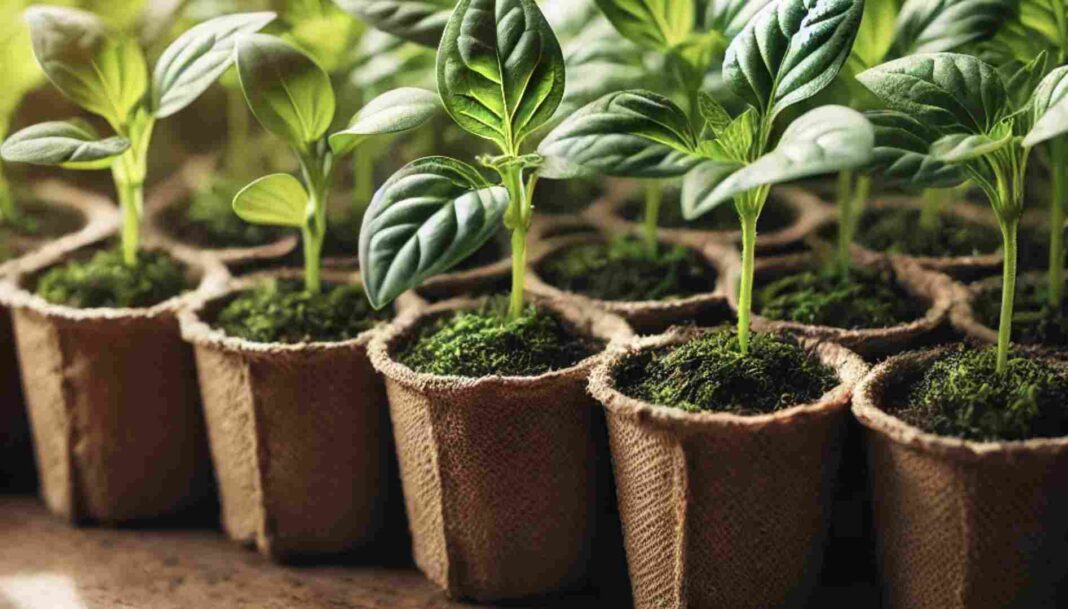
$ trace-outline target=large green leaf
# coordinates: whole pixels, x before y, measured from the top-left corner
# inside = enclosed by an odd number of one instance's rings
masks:
[[[456,0],[335,0],[341,8],[375,28],[389,33],[400,38],[427,46],[437,47]]]
[[[697,0],[699,10],[698,21],[704,30],[718,32],[730,39],[744,28],[749,21],[760,9],[773,0]]]
[[[102,139],[92,126],[78,118],[67,121],[51,121],[26,127],[9,137],[0,148],[0,156],[4,161],[46,165],[56,165],[71,169],[101,169],[110,166],[114,158],[127,150],[131,144],[124,138],[115,136]]]
[[[403,292],[418,285],[426,278],[449,269],[474,252],[498,231],[510,200],[506,188],[491,185],[471,166],[448,157],[427,157],[409,164],[392,176],[376,193],[363,219],[360,235],[359,254],[362,277],[369,300],[375,308],[382,308]]]
[[[355,149],[364,141],[372,136],[398,133],[419,127],[431,119],[441,106],[439,96],[431,91],[413,87],[403,87],[386,92],[372,100],[357,113],[344,130],[332,134],[329,138],[330,147],[336,155],[345,154]]]
[[[864,113],[874,126],[875,142],[871,172],[887,183],[913,189],[938,188],[947,188],[960,185],[966,177],[958,166],[941,161],[931,156],[930,147],[938,138],[938,133],[905,114],[894,111],[881,110]]]
[[[229,68],[233,60],[235,39],[240,34],[256,32],[265,26],[275,18],[275,14],[270,12],[229,15],[215,18],[195,26],[183,34],[165,50],[156,64],[153,74],[153,88],[152,93],[154,113],[159,119],[171,115],[184,108],[198,97]]]
[[[232,204],[234,211],[241,219],[254,224],[283,226],[300,228],[304,226],[307,216],[309,196],[300,181],[288,174],[280,173],[262,177],[249,184],[236,194]]]
[[[335,99],[329,76],[306,54],[278,38],[263,34],[248,34],[239,38],[236,47],[237,70],[244,95],[253,113],[264,127],[285,140],[291,145],[302,150],[322,137],[331,124],[335,110]]]
[[[1033,124],[1032,128],[1023,141],[1024,146],[1031,147],[1068,132],[1068,83],[1068,66],[1063,66],[1054,70],[1039,83],[1032,98],[1031,117]]]
[[[147,69],[143,54],[134,40],[121,35],[109,33],[101,21],[92,14],[75,9],[47,6],[34,6],[26,10],[25,17],[30,29],[35,57],[50,81],[65,95],[78,105],[105,118],[115,126],[125,124],[132,111],[141,101],[146,92],[148,84]]]
[[[947,135],[939,139],[931,146],[930,153],[933,158],[948,163],[962,163],[978,159],[994,152],[1012,143],[1013,137],[1010,127],[995,136],[984,134],[966,134],[960,133]]]
[[[686,219],[697,218],[737,195],[761,186],[772,185],[812,176],[863,167],[869,164],[872,158],[874,142],[874,132],[871,124],[860,112],[841,106],[822,106],[799,116],[784,132],[775,150],[759,158],[750,164],[721,178],[722,173],[708,172],[708,178],[721,180],[708,185],[690,184],[691,188],[705,194],[699,198],[695,196],[683,210]]]
[[[446,110],[461,127],[472,134],[494,141],[507,153],[518,153],[520,145],[528,135],[551,119],[564,94],[565,66],[560,46],[549,25],[533,0],[460,0],[445,30],[438,53],[437,66],[438,89]]]
[[[727,50],[722,76],[734,93],[758,109],[766,116],[773,118],[786,107],[811,97],[832,82],[849,55],[862,18],[864,0],[778,0],[762,9],[733,40]]]
[[[684,41],[693,29],[695,22],[694,0],[595,0],[598,6],[621,34],[631,40],[645,47],[663,51],[667,51]]]
[[[539,153],[551,160],[550,167],[556,162],[584,167],[607,175],[638,177],[670,177],[684,174],[702,160],[696,156],[697,140],[686,114],[670,100],[655,93],[640,90],[612,93],[586,106],[572,115],[548,134],[539,147]],[[546,177],[569,177],[545,172]]]
[[[743,167],[741,164],[716,160],[706,160],[687,173],[683,179],[681,194],[681,206],[684,217],[691,219],[707,213],[731,198],[711,199],[710,196],[723,181]]]
[[[566,72],[568,79],[564,97],[553,120],[562,120],[587,104],[612,92],[642,87],[657,88],[649,83],[653,76],[642,63],[642,54],[635,44],[622,38],[606,20],[602,19],[595,22],[578,37],[565,46]]]
[[[895,24],[897,20],[900,4],[899,0],[866,0],[863,17],[851,53],[858,63],[865,68],[876,65],[884,61],[894,42],[895,36]]]
[[[1002,79],[995,68],[973,56],[951,53],[938,53],[909,56],[874,67],[858,75],[857,79],[890,108],[906,113],[928,126],[948,132],[984,133],[988,131],[1007,114],[1007,94]]]
[[[956,50],[968,44],[980,41],[993,36],[1006,21],[1013,17],[1017,0],[907,0],[900,11],[896,29],[894,49],[898,57],[921,53],[932,53]]]

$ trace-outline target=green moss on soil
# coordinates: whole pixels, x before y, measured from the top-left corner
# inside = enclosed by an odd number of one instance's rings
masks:
[[[398,354],[398,361],[418,372],[440,375],[452,375],[476,378],[490,375],[513,376],[535,376],[554,370],[569,368],[599,350],[601,346],[576,334],[555,313],[529,305],[523,315],[515,320],[507,320],[504,314],[507,300],[495,298],[478,310],[462,312],[436,320],[421,328],[414,339]]]
[[[740,221],[733,205],[724,203],[712,211],[694,220],[686,220],[682,214],[678,191],[666,189],[658,221],[662,228],[685,228],[697,230],[740,231]],[[762,211],[758,223],[758,233],[764,233],[780,231],[791,225],[796,219],[796,213],[792,207],[771,199]],[[644,215],[644,202],[639,199],[632,199],[625,202],[621,209],[623,217],[633,222],[642,222]]]
[[[8,260],[18,256],[35,243],[72,233],[80,229],[85,223],[82,215],[69,209],[52,206],[33,200],[28,201],[19,201],[19,216],[13,221],[0,222],[0,261]]]
[[[210,248],[243,247],[262,245],[278,239],[282,233],[280,229],[250,224],[243,221],[232,211],[232,201],[235,195],[246,184],[222,179],[197,193],[184,205],[176,205],[163,212],[163,226],[175,236],[183,241]]]
[[[544,260],[539,266],[538,272],[545,281],[560,289],[603,300],[632,302],[684,298],[692,295],[711,292],[715,290],[716,272],[693,251],[680,246],[660,245],[655,253],[651,253],[640,240],[618,239],[608,242],[583,244],[560,251]]]
[[[1060,308],[1054,308],[1047,304],[1048,288],[1047,283],[1021,282],[1017,283],[1014,307],[1012,334],[1013,341],[1018,344],[1039,345],[1057,348],[1068,347],[1068,302],[1063,302]],[[997,329],[1000,319],[1001,289],[989,289],[979,294],[973,304],[973,308],[978,319],[988,327]]]
[[[106,250],[95,253],[88,261],[72,261],[49,270],[41,276],[36,286],[36,293],[49,302],[80,308],[139,308],[153,306],[178,295],[191,287],[186,278],[183,266],[165,253],[152,251],[139,251],[137,265],[129,266],[124,264],[121,250]]]
[[[305,291],[302,281],[276,280],[267,282],[234,298],[218,314],[213,324],[228,335],[262,343],[336,342],[352,339],[389,316],[388,311],[375,311],[370,305],[362,288],[354,285],[325,285],[321,294],[313,295]]]
[[[915,320],[919,313],[912,303],[912,298],[897,286],[892,273],[875,269],[854,267],[847,276],[833,271],[802,271],[771,282],[755,293],[755,308],[760,314],[771,319],[849,329],[880,328],[888,327]]]
[[[1001,246],[1001,236],[998,228],[964,220],[957,216],[945,213],[940,216],[938,225],[930,229],[923,228],[920,223],[921,211],[917,209],[899,208],[865,210],[858,225],[856,238],[857,242],[874,251],[898,253],[915,256],[946,257],[981,255],[996,252]]]
[[[643,352],[627,358],[615,371],[616,386],[626,395],[649,402],[693,412],[710,411],[748,415],[773,412],[800,404],[811,403],[838,384],[835,372],[810,355],[792,338],[759,333],[751,335],[750,352],[743,357],[735,332],[721,331],[707,334],[682,345]]]
[[[980,441],[1015,440],[1042,437],[1059,437],[1068,434],[1068,375],[1040,359],[1024,355],[1011,355],[1007,372],[1002,375],[996,374],[996,352],[994,348],[977,350],[961,347],[950,352],[925,366],[922,375],[907,391],[907,407],[894,413],[901,419],[930,433]]]

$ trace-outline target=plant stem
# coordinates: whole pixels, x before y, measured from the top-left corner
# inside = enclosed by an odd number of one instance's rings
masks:
[[[524,290],[526,259],[526,237],[532,213],[529,193],[527,193],[523,181],[521,165],[514,163],[503,166],[500,170],[504,185],[509,193],[510,201],[505,217],[505,224],[511,230],[512,258],[512,283],[508,314],[508,320],[514,320],[522,315],[524,303]]]
[[[123,253],[123,261],[128,266],[134,266],[137,262],[137,255],[140,245],[139,233],[141,212],[143,205],[143,184],[134,182],[116,180],[116,186],[118,191],[123,220],[121,241]]]
[[[839,212],[838,239],[836,255],[836,265],[839,272],[843,275],[847,275],[851,265],[851,253],[850,248],[854,239],[857,225],[861,211],[870,191],[870,178],[862,175],[857,175],[850,171],[839,172],[838,181],[838,202]]]
[[[0,163],[0,225],[7,223],[14,223],[18,218],[18,212],[13,194],[7,181],[3,173],[3,167]]]
[[[752,303],[752,295],[754,278],[756,230],[757,214],[740,213],[742,229],[742,274],[740,279],[737,328],[740,347],[743,355],[748,354],[749,348],[750,318]]]
[[[370,146],[359,148],[354,155],[353,165],[354,175],[353,198],[354,211],[359,215],[367,207],[374,194],[374,165],[375,157]]]
[[[306,219],[302,231],[305,277],[305,288],[308,293],[316,295],[321,293],[321,255],[326,232],[326,203],[328,199],[333,167],[333,159],[329,152],[318,152],[320,153],[300,157],[302,172],[309,194],[306,210]]]
[[[1052,197],[1050,203],[1050,234],[1048,278],[1049,286],[1048,304],[1056,310],[1060,308],[1064,293],[1064,264],[1065,246],[1064,242],[1065,206],[1065,191],[1068,179],[1064,165],[1067,161],[1065,147],[1066,143],[1064,137],[1056,137],[1050,143],[1050,166],[1052,186]]]
[[[932,188],[924,190],[922,195],[923,203],[919,224],[920,228],[926,231],[933,231],[938,229],[942,210],[952,191],[951,189],[941,189]]]
[[[131,144],[129,149],[116,159],[112,166],[112,173],[123,215],[122,240],[123,261],[128,266],[134,266],[137,262],[137,253],[140,246],[140,222],[143,212],[143,191],[147,170],[147,158],[148,148],[155,119],[144,113],[135,116],[128,128],[116,130],[126,135]]]
[[[643,223],[643,238],[646,248],[650,255],[655,255],[657,248],[657,242],[659,217],[663,196],[662,184],[656,180],[647,180],[645,186],[645,205]]]
[[[998,334],[996,371],[1000,374],[1006,372],[1009,346],[1010,346],[1016,278],[1017,254],[1017,241],[1018,219],[1001,223],[1004,252],[1002,298]]]
[[[244,180],[250,176],[249,163],[250,150],[248,144],[250,133],[250,124],[247,106],[241,89],[236,87],[230,87],[226,89],[227,111],[227,143],[225,153],[225,165],[229,177],[239,180]]]

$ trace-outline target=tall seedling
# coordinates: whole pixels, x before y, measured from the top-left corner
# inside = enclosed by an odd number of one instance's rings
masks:
[[[1010,89],[996,68],[973,56],[949,53],[915,55],[880,65],[859,75],[860,82],[889,106],[934,130],[941,136],[930,148],[931,157],[939,161],[956,165],[986,194],[1001,228],[1004,252],[1003,289],[997,348],[997,371],[1006,370],[1015,292],[1018,225],[1024,209],[1024,182],[1030,154],[1033,148],[1068,131],[1068,103],[1063,95],[1068,89],[1068,66],[1056,69],[1034,86],[1026,79],[1015,81]]]
[[[522,313],[527,231],[533,215],[532,198],[541,157],[521,152],[524,142],[553,116],[564,94],[564,60],[555,35],[534,0],[461,0],[449,18],[437,54],[437,87],[447,112],[462,129],[493,143],[501,154],[478,159],[495,173],[501,186],[486,179],[478,169],[458,159],[438,156],[420,159],[399,170],[378,190],[363,221],[360,243],[361,269],[371,304],[378,309],[431,275],[445,271],[474,252],[498,230],[501,222],[512,232],[512,286],[508,315],[514,319]]]
[[[335,98],[328,74],[305,53],[278,38],[260,33],[240,37],[236,46],[236,63],[241,88],[254,115],[264,128],[283,140],[293,151],[299,163],[303,182],[290,174],[278,173],[262,177],[247,186],[234,197],[233,207],[238,216],[250,223],[298,228],[302,231],[306,290],[315,295],[321,291],[320,267],[323,241],[326,233],[326,207],[337,159],[353,152],[369,137],[415,128],[429,120],[441,104],[432,92],[416,88],[397,89],[376,98],[355,115],[346,128],[328,135],[335,113]]]
[[[231,65],[234,40],[238,34],[257,31],[275,18],[270,12],[231,15],[209,20],[184,33],[164,51],[149,78],[145,57],[134,39],[108,30],[96,16],[76,9],[42,6],[26,10],[35,57],[51,83],[77,105],[105,119],[117,135],[103,139],[87,122],[76,120],[48,122],[31,126],[11,136],[0,149],[0,155],[6,161],[60,166],[73,169],[111,169],[123,214],[122,248],[125,264],[134,265],[137,259],[149,144],[155,122],[179,112],[197,98]]]
[[[612,175],[647,177],[684,176],[682,196],[683,214],[693,220],[732,199],[741,222],[743,239],[743,265],[739,295],[738,334],[742,353],[748,353],[757,221],[773,184],[863,166],[871,160],[874,136],[871,125],[859,112],[840,106],[822,106],[800,116],[776,137],[776,119],[784,109],[816,94],[835,78],[849,53],[863,10],[862,0],[779,0],[763,8],[735,37],[727,49],[723,72],[731,91],[747,103],[745,111],[733,117],[709,95],[699,97],[700,131],[691,126],[698,121],[668,99],[647,91],[628,91],[612,94],[585,107],[550,133],[539,149],[554,170],[563,176],[585,169]]]

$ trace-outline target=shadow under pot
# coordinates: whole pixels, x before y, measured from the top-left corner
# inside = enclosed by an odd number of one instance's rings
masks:
[[[1062,607],[1068,599],[1068,468],[1068,437],[1008,441],[974,441],[929,433],[899,418],[900,410],[908,406],[910,390],[946,349],[901,354],[875,367],[858,386],[852,410],[866,430],[882,594],[887,609],[1028,609]],[[1064,363],[1054,363],[1064,373]]]
[[[573,235],[558,238],[539,244],[531,258],[527,281],[531,292],[547,298],[569,301],[580,307],[592,308],[621,316],[639,334],[659,333],[672,325],[689,324],[714,326],[733,318],[726,297],[728,279],[738,264],[738,255],[731,247],[708,242],[701,249],[662,241],[654,254],[639,240],[622,237],[614,240],[598,235]]]
[[[232,199],[245,184],[217,177],[215,157],[205,155],[192,157],[167,179],[149,191],[145,205],[145,232],[156,241],[171,249],[208,256],[226,265],[239,266],[281,258],[294,250],[299,238],[294,231],[251,225],[240,220],[232,211]]]
[[[1068,351],[1068,300],[1063,301],[1059,309],[1047,304],[1048,278],[1046,273],[1025,273],[1017,278],[1012,331],[1013,344],[1024,345],[1049,353],[1063,353]],[[1002,277],[995,276],[961,287],[962,295],[955,304],[951,312],[951,318],[954,328],[968,338],[983,344],[996,344],[1002,292]]]
[[[584,586],[598,562],[598,530],[605,526],[606,500],[610,482],[604,423],[597,405],[586,393],[586,378],[608,341],[632,336],[624,321],[612,315],[579,309],[569,304],[532,299],[541,314],[552,314],[571,337],[585,344],[576,364],[532,376],[449,376],[418,372],[401,362],[421,337],[465,313],[480,311],[486,301],[456,300],[437,304],[415,314],[404,314],[370,343],[372,365],[385,376],[415,561],[420,570],[450,596],[487,602],[540,596]]]
[[[856,254],[848,276],[824,268],[815,256],[785,258],[758,265],[754,276],[753,311],[753,327],[760,330],[789,332],[804,337],[836,342],[857,353],[869,361],[943,340],[951,308],[957,295],[955,285],[946,275],[925,269],[908,259]],[[736,279],[728,284],[728,298],[733,309],[737,311],[739,292],[738,283]]]
[[[662,336],[646,338],[603,359],[590,378],[590,391],[606,410],[612,456],[635,609],[686,609],[804,607],[819,576],[852,387],[868,370],[861,358],[838,345],[799,338],[803,356],[823,368],[825,384],[813,391],[811,401],[762,414],[684,410],[629,396],[622,377],[645,358],[690,345],[718,330],[676,329]],[[801,370],[781,370],[783,374],[801,375]]]
[[[379,322],[369,316],[340,332],[349,339],[310,334],[311,329],[289,327],[285,330],[306,336],[279,336],[270,341],[244,339],[226,332],[226,322],[254,326],[246,320],[257,314],[266,318],[265,310],[298,306],[284,299],[304,297],[300,270],[266,272],[231,281],[226,287],[192,305],[181,316],[183,337],[194,346],[212,456],[221,499],[223,527],[232,540],[257,547],[261,553],[279,561],[344,554],[370,546],[384,529],[389,467],[389,429],[384,387],[368,360],[367,346]],[[356,274],[324,270],[323,306],[348,312],[350,304],[338,303],[343,286],[361,286]],[[265,289],[282,299],[262,306],[246,304],[269,292],[256,292]],[[345,295],[365,303],[362,288]],[[305,313],[316,318],[331,315],[326,311]],[[293,287],[274,292],[281,281]],[[248,308],[232,314],[232,304]]]
[[[0,301],[11,308],[20,365],[36,453],[41,495],[50,511],[77,524],[89,522],[113,524],[192,514],[188,509],[204,507],[213,487],[192,351],[180,338],[177,313],[194,294],[191,288],[218,280],[220,268],[203,265],[197,260],[164,255],[159,259],[170,259],[176,283],[184,283],[188,291],[142,308],[79,308],[50,302],[37,293],[42,276],[101,254],[101,246],[90,246],[59,256],[35,269],[22,269],[0,291]]]

